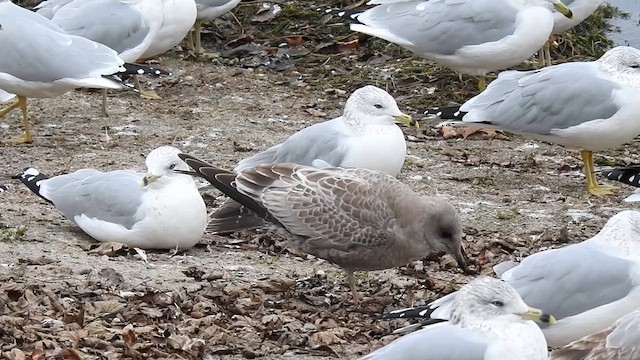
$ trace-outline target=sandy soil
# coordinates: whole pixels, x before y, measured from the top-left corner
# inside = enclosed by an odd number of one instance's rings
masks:
[[[359,276],[359,288],[366,301],[354,307],[340,270],[322,261],[282,251],[282,242],[267,233],[249,232],[232,237],[206,236],[198,246],[177,256],[167,252],[148,252],[148,263],[130,249],[105,250],[69,223],[57,211],[16,182],[3,181],[12,185],[10,191],[0,194],[0,226],[11,229],[25,224],[28,228],[22,240],[0,242],[0,352],[7,358],[58,356],[62,358],[121,358],[125,356],[157,358],[354,358],[394,338],[388,333],[404,323],[379,321],[374,318],[383,311],[431,300],[451,290],[451,284],[469,281],[448,261],[418,261],[401,268]],[[86,167],[102,169],[144,168],[144,155],[157,146],[170,144],[219,166],[232,167],[239,159],[272,146],[303,127],[338,116],[352,87],[310,86],[304,69],[275,72],[182,61],[173,55],[160,59],[162,66],[173,71],[173,77],[147,81],[164,99],[160,101],[141,100],[129,93],[110,93],[110,118],[99,116],[99,92],[74,91],[54,99],[30,100],[29,109],[36,138],[33,144],[14,146],[1,144],[0,159],[3,174],[10,175],[29,165],[53,176]],[[508,140],[477,138],[445,140],[430,121],[423,121],[421,129],[406,129],[409,156],[400,178],[419,193],[437,194],[451,201],[462,212],[468,253],[481,262],[483,274],[491,274],[491,265],[504,260],[515,260],[540,250],[579,241],[596,233],[610,215],[632,206],[621,201],[631,190],[625,187],[618,196],[598,198],[586,194],[578,152],[510,135]],[[624,147],[596,154],[597,164],[639,163],[637,141]],[[18,111],[0,120],[0,138],[20,133]],[[222,200],[212,191],[204,194],[211,210]],[[408,96],[416,96],[427,89],[417,85],[414,92],[398,98],[401,110]]]

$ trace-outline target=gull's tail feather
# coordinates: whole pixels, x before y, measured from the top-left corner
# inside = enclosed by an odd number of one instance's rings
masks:
[[[214,234],[227,233],[247,229],[256,228],[264,225],[264,220],[245,206],[233,200],[229,199],[223,203],[221,207],[216,210],[207,226],[206,231]]]
[[[128,84],[119,76],[114,74],[112,75],[102,75],[102,77],[111,81],[121,86],[122,88],[136,92],[139,92],[135,87],[134,85]]]
[[[236,173],[231,171],[220,169],[196,158],[186,154],[177,155],[184,161],[201,177],[208,181],[212,185],[234,201],[238,203],[249,211],[253,213],[252,217],[259,217],[275,224],[280,225],[278,221],[270,215],[268,211],[257,201],[237,190],[235,185]]]
[[[42,181],[49,179],[49,177],[41,173],[35,168],[27,167],[21,172],[12,177],[19,180],[24,184],[33,192],[39,196],[46,201],[53,204],[51,200],[45,197],[41,192],[41,187]]]
[[[381,319],[385,320],[392,319],[415,318],[429,318],[430,315],[434,310],[427,305],[425,306],[408,308],[393,310],[382,315]]]
[[[439,118],[445,120],[456,120],[461,121],[466,114],[466,112],[460,111],[460,106],[449,106],[445,107],[435,107],[424,110],[422,113],[428,117],[432,117]]]
[[[602,170],[601,174],[608,179],[621,182],[635,187],[640,187],[640,165],[634,165],[632,166]]]
[[[163,76],[167,76],[171,75],[171,72],[166,71],[162,69],[140,64],[130,63],[125,63],[123,66],[125,70],[122,72],[117,73],[122,75],[126,74],[127,75],[144,75]]]

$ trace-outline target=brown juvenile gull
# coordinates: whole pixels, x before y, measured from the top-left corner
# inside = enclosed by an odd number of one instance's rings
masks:
[[[572,343],[561,349],[553,351],[550,355],[550,360],[631,360],[640,358],[640,310],[637,310],[622,317],[612,326],[604,330],[585,337]]]
[[[461,243],[462,229],[460,217],[452,205],[438,197],[418,196],[410,188],[386,173],[365,169],[317,168],[289,163],[277,164],[265,164],[243,170],[238,173],[217,168],[191,156],[180,153],[181,158],[198,174],[228,196],[284,231],[291,246],[340,266],[345,270],[355,303],[358,302],[353,271],[379,270],[400,266],[425,256],[434,251],[442,251],[453,255],[461,268],[467,270],[466,259]]]

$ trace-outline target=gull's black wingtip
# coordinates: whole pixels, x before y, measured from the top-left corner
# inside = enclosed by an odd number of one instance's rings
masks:
[[[163,76],[167,76],[171,75],[171,72],[158,68],[150,66],[132,63],[125,63],[123,66],[125,70],[118,74],[135,75],[142,75]]]
[[[382,315],[380,319],[384,320],[395,319],[420,318],[429,318],[429,315],[434,311],[428,306],[418,306],[420,307],[405,308],[403,309],[393,310]]]
[[[423,111],[423,115],[430,117],[436,117],[445,120],[459,120],[461,121],[466,114],[466,112],[460,111],[460,106],[449,106],[445,107],[437,107],[429,108]]]
[[[640,165],[632,165],[632,166],[610,169],[606,169],[601,171],[601,175],[606,178],[610,180],[616,181],[636,187],[640,187]]]

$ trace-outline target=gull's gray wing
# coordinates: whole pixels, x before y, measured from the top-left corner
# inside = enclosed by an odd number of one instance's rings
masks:
[[[37,14],[10,3],[11,2],[0,2],[3,11],[0,11],[0,23],[2,27],[0,34],[0,49],[12,49],[12,51],[4,51],[0,57],[0,73],[5,73],[25,81],[49,82],[66,78],[73,79],[89,78],[118,72],[122,63],[115,52],[107,47],[77,36],[70,36],[49,20]]]
[[[386,242],[391,236],[389,229],[394,229],[396,213],[387,198],[393,198],[395,192],[411,191],[390,175],[363,169],[318,169],[290,164],[278,164],[270,167],[264,166],[239,173],[236,179],[236,186],[239,191],[257,201],[291,233],[303,238],[305,246],[316,248],[347,250],[356,247],[374,247]]]
[[[599,64],[595,62],[576,62],[553,66],[538,70],[525,72],[511,71],[500,73],[497,80],[491,83],[487,89],[461,106],[459,111],[468,112],[463,118],[464,122],[488,123],[506,130],[544,135],[552,134],[556,131],[579,125],[588,121],[599,119],[609,119],[622,107],[613,100],[613,92],[621,87],[599,69]]]
[[[36,10],[36,13],[49,19],[51,19],[54,15],[60,8],[75,0],[47,0],[41,2],[33,8]]]
[[[466,46],[498,41],[514,32],[517,10],[506,1],[496,0],[456,1],[444,0],[388,2],[369,9],[357,16],[358,21],[372,28],[383,29],[388,33],[393,34],[394,39],[386,39],[411,48],[422,53],[430,53],[442,55],[453,55],[460,49]]]
[[[52,18],[54,22],[69,34],[83,37],[103,44],[114,50],[119,54],[139,46],[151,31],[149,24],[145,23],[142,15],[137,8],[125,2],[110,0],[75,0],[59,9]]]
[[[274,146],[267,150],[240,161],[234,170],[237,172],[262,164],[271,163],[293,163],[306,166],[323,167],[329,166],[334,167],[340,167],[342,162],[347,154],[344,148],[347,141],[347,129],[340,117],[332,120],[316,124],[303,129],[289,137],[285,142]]]
[[[119,224],[129,229],[141,218],[137,214],[142,202],[144,190],[140,185],[143,175],[132,171],[120,170],[106,173],[91,169],[85,169],[66,175],[62,175],[43,181],[40,192],[47,198],[70,220],[75,222],[74,217],[81,215],[85,215],[90,218],[96,218],[103,221]]]
[[[635,265],[627,260],[603,253],[591,244],[587,243],[581,243],[560,249],[549,250],[534,254],[524,259],[521,264],[504,273],[502,278],[516,289],[522,298],[528,305],[540,308],[560,319],[578,314],[625,297],[634,287],[633,277]]]
[[[469,360],[485,360],[485,354],[493,339],[488,336],[480,334],[452,325],[442,323],[408,334],[377,350],[365,356],[360,360],[393,360],[397,359],[408,360],[458,360],[462,359]]]
[[[550,355],[550,360],[623,360],[636,359],[640,358],[640,311],[635,311],[622,317],[612,326],[607,329],[585,337],[572,343],[561,349],[553,351]]]

